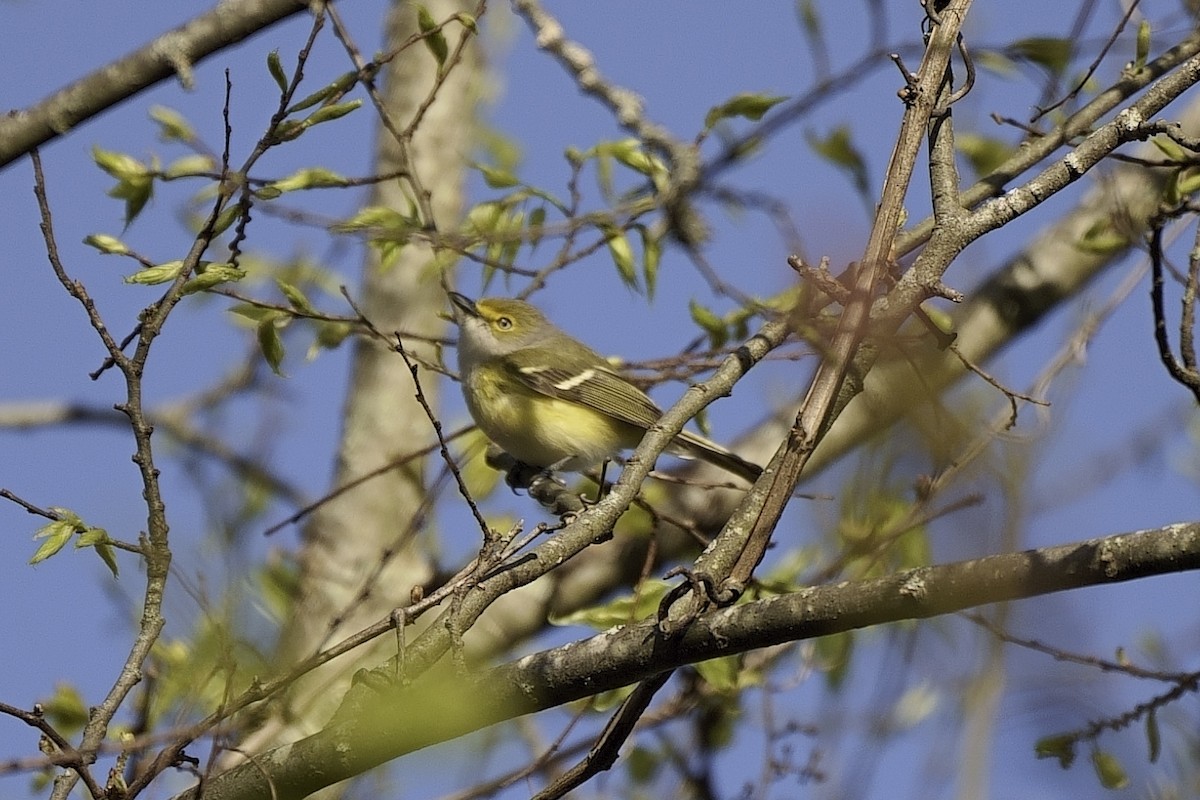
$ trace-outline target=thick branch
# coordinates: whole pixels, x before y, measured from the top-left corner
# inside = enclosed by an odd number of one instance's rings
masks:
[[[298,798],[334,782],[356,775],[382,762],[495,723],[627,685],[667,669],[716,657],[891,622],[932,617],[976,606],[1169,573],[1200,569],[1200,523],[1187,523],[1045,548],[917,569],[878,579],[817,587],[708,613],[679,635],[666,641],[657,636],[654,622],[621,627],[582,641],[531,655],[465,679],[445,678],[447,671],[433,670],[426,679],[400,689],[393,697],[381,692],[373,705],[362,714],[290,746],[280,748],[205,783],[204,800],[236,800],[261,797]],[[180,800],[193,800],[195,790],[180,795]]]
[[[219,3],[213,9],[166,33],[139,49],[89,74],[28,109],[0,116],[0,169],[34,148],[66,132],[80,123],[176,73],[186,85],[193,65],[204,58],[308,7],[306,0],[242,0],[236,3]]]

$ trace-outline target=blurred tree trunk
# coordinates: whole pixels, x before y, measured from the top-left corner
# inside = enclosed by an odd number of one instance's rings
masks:
[[[424,459],[415,460],[370,480],[319,508],[304,531],[297,601],[281,635],[275,662],[282,668],[354,633],[409,602],[411,587],[424,583],[432,574],[425,535],[419,535],[426,496]],[[357,337],[338,457],[331,488],[341,487],[431,440],[430,422],[415,399],[412,376],[400,356],[370,337]],[[470,152],[475,104],[482,62],[473,43],[449,75],[407,146],[381,123],[377,135],[376,174],[412,169],[425,185],[439,229],[453,224],[462,207],[464,157]],[[437,315],[445,301],[430,247],[414,241],[405,245],[395,263],[383,269],[377,249],[369,248],[360,300],[362,311],[386,334],[400,330],[423,337],[443,336],[445,324]],[[384,639],[316,669],[295,685],[282,706],[274,705],[270,718],[241,747],[251,753],[294,740],[319,728],[338,704],[355,669],[382,661],[378,648],[394,647],[394,640]],[[406,127],[435,84],[437,64],[427,48],[418,43],[401,52],[383,71],[380,89],[388,113],[398,129]],[[384,48],[395,47],[417,33],[416,9],[409,3],[395,3],[388,17]],[[398,180],[377,183],[367,203],[406,212],[411,207],[412,193]],[[439,21],[467,8],[460,0],[433,0],[424,4]],[[437,401],[438,381],[426,381],[422,387],[431,404]],[[431,347],[414,340],[406,344],[415,354],[432,357]]]

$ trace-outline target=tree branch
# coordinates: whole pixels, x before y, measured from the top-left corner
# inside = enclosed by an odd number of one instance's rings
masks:
[[[308,7],[306,0],[243,0],[236,3],[220,3],[211,10],[164,34],[148,44],[76,81],[30,108],[0,116],[0,168],[112,106],[173,75],[177,75],[185,86],[191,82],[191,68],[198,61]]]
[[[1200,523],[1183,523],[1080,542],[911,570],[883,578],[816,587],[707,613],[670,640],[657,635],[655,621],[620,627],[588,639],[534,654],[470,676],[447,675],[451,670],[433,670],[422,681],[377,693],[375,702],[354,717],[290,746],[282,747],[205,782],[203,800],[238,800],[261,797],[298,798],[399,756],[498,722],[620,687],[682,665],[759,648],[903,620],[928,618],[972,607],[1091,586],[1113,584],[1155,575],[1200,569]],[[177,800],[197,800],[195,789],[179,795]]]

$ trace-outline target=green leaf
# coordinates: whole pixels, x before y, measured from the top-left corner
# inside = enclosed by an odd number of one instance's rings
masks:
[[[151,171],[146,165],[129,155],[113,151],[107,151],[94,144],[92,151],[93,159],[98,166],[111,176],[122,182],[147,177]]]
[[[813,0],[798,0],[797,5],[797,13],[803,28],[808,36],[815,38],[821,36],[821,26],[819,17]]]
[[[284,142],[293,140],[299,137],[308,127],[304,122],[295,120],[283,120],[274,129],[272,133],[275,141],[280,142]]]
[[[404,240],[410,232],[419,227],[417,221],[392,208],[383,206],[367,206],[358,211],[354,216],[334,226],[336,232],[350,232],[364,230],[385,234],[395,240]]]
[[[331,99],[339,98],[352,88],[358,80],[358,73],[355,69],[343,74],[330,83],[290,106],[285,113],[291,114],[308,108]]]
[[[825,672],[826,681],[830,689],[836,691],[843,685],[848,674],[855,639],[853,631],[849,631],[821,637],[815,640],[815,655],[820,668]]]
[[[154,105],[148,110],[149,117],[160,126],[159,137],[163,142],[178,141],[188,143],[195,141],[196,136],[194,131],[182,114],[166,106]]]
[[[315,358],[317,349],[335,349],[350,335],[354,332],[354,325],[346,322],[315,321],[316,335],[312,346],[306,356],[309,360]]]
[[[239,281],[247,275],[246,271],[228,263],[203,265],[192,278],[185,282],[181,292],[185,295],[189,295],[212,288],[223,283]]]
[[[75,544],[76,548],[90,547],[94,549],[115,578],[119,577],[118,568],[115,557],[115,549],[106,531],[102,528],[91,527],[82,531]]]
[[[636,171],[647,176],[665,175],[667,171],[665,164],[660,159],[647,153],[640,140],[632,137],[612,142],[605,143],[599,146],[598,150],[612,156],[615,160]]]
[[[95,248],[105,254],[124,255],[129,253],[128,247],[120,240],[110,235],[104,234],[91,234],[83,240],[84,244],[88,245]]]
[[[1017,66],[1013,60],[999,51],[988,49],[982,49],[975,53],[974,59],[977,66],[1001,77],[1012,77],[1018,73]]]
[[[1136,40],[1134,69],[1139,70],[1145,67],[1149,55],[1151,44],[1151,23],[1146,19],[1142,19],[1139,25]]]
[[[522,234],[524,226],[525,214],[521,211],[515,211],[508,216],[505,222],[499,257],[499,263],[506,267],[512,267],[522,243]]]
[[[309,314],[313,314],[317,313],[315,308],[299,288],[276,277],[275,282],[288,301],[291,306],[298,311]]]
[[[286,92],[288,87],[288,79],[284,71],[279,54],[278,48],[268,53],[267,62],[269,71],[281,92]]]
[[[664,760],[660,754],[642,746],[635,746],[622,760],[633,784],[642,785],[649,784],[659,772]]]
[[[62,735],[71,736],[81,731],[89,719],[87,706],[77,689],[72,685],[60,682],[55,684],[54,695],[38,702],[47,718]]]
[[[787,97],[757,93],[740,93],[720,105],[712,107],[706,115],[704,126],[706,130],[711,128],[721,120],[736,117],[740,117],[755,121],[761,119],[763,115],[773,107],[787,99]]]
[[[474,15],[463,12],[458,12],[451,17],[456,20],[472,33],[478,33],[477,21]]]
[[[125,223],[127,227],[138,216],[152,195],[153,187],[152,179],[148,178],[120,183],[108,192],[109,196],[125,200]]]
[[[704,680],[716,691],[724,693],[733,693],[739,688],[738,677],[740,669],[741,659],[737,656],[726,656],[695,663],[693,666]]]
[[[647,618],[656,612],[661,601],[671,586],[667,581],[652,579],[643,581],[639,584],[635,593],[618,597],[601,606],[587,608],[564,615],[551,614],[549,621],[552,625],[561,626],[583,624],[598,630],[606,630],[615,626]]]
[[[1180,199],[1187,197],[1200,190],[1200,169],[1194,167],[1190,167],[1182,170],[1177,174],[1174,182],[1175,191]]]
[[[529,240],[531,250],[535,248],[542,238],[544,225],[547,213],[544,206],[539,206],[531,211],[528,222]]]
[[[1013,148],[1007,143],[1000,139],[971,133],[958,133],[955,138],[956,147],[967,159],[976,175],[981,177],[990,174],[1006,160],[1013,153]]]
[[[165,178],[177,178],[199,174],[210,173],[215,169],[215,162],[211,156],[199,154],[194,154],[179,158],[171,163],[163,172]]]
[[[467,212],[464,227],[473,234],[482,237],[487,237],[495,231],[504,214],[504,208],[499,202],[487,201],[476,205]]]
[[[184,264],[183,260],[175,260],[142,270],[124,278],[124,282],[128,284],[156,285],[173,281],[182,271]]]
[[[1181,163],[1187,161],[1189,157],[1186,151],[1176,142],[1168,137],[1163,135],[1159,135],[1151,138],[1150,140],[1153,145],[1166,155],[1169,160]]]
[[[502,473],[488,465],[484,457],[489,441],[483,433],[476,428],[466,433],[460,441],[461,452],[472,454],[460,466],[461,475],[470,495],[477,500],[488,497],[499,483]],[[494,526],[503,529],[502,525]]]
[[[118,180],[118,184],[107,192],[108,196],[125,200],[125,219],[126,225],[132,222],[148,202],[153,190],[153,169],[128,155],[111,151],[107,151],[97,146],[93,146],[93,160],[107,173]]]
[[[657,283],[657,278],[662,252],[662,242],[661,237],[654,235],[652,231],[645,226],[638,226],[642,241],[643,259],[643,275],[646,285],[647,297],[653,299]]]
[[[359,99],[323,106],[308,117],[302,123],[305,127],[309,127],[339,118],[348,114],[360,107],[363,101]]]
[[[597,173],[597,182],[605,198],[608,199],[612,197],[614,192],[613,175],[613,159],[606,154],[596,155],[595,161]]]
[[[519,185],[520,181],[517,177],[507,170],[482,164],[476,164],[474,168],[478,169],[483,176],[486,184],[493,189],[501,189],[514,187]]]
[[[266,361],[276,375],[284,377],[280,367],[285,354],[285,350],[282,339],[274,319],[264,319],[257,327],[257,337],[260,349]]]
[[[820,156],[850,176],[857,192],[865,197],[869,191],[869,183],[865,160],[853,143],[850,129],[846,126],[839,126],[823,139],[811,134],[805,134],[810,147]]]
[[[1072,764],[1076,755],[1075,750],[1076,738],[1068,734],[1057,734],[1039,739],[1035,745],[1035,756],[1039,759],[1053,758],[1057,760],[1061,768],[1068,769]]]
[[[240,303],[234,305],[227,309],[231,313],[255,324],[256,326],[266,320],[275,320],[280,319],[284,313],[278,310],[248,303]]]
[[[1074,43],[1071,39],[1054,37],[1031,37],[1015,42],[1004,49],[1005,53],[1016,60],[1032,63],[1042,67],[1053,75],[1060,76],[1065,72],[1069,65],[1074,52]]]
[[[1110,255],[1121,252],[1128,248],[1130,244],[1130,240],[1127,234],[1118,229],[1112,220],[1106,218],[1094,222],[1076,244],[1078,250],[1099,255]]]
[[[724,321],[711,310],[692,299],[688,304],[692,319],[706,332],[714,349],[719,349],[728,341],[728,330]]]
[[[1129,784],[1129,779],[1118,759],[1110,753],[1096,749],[1092,753],[1092,763],[1102,786],[1107,789],[1114,790],[1126,788]]]
[[[242,210],[240,204],[235,204],[227,207],[219,213],[213,225],[212,233],[216,237],[225,231],[241,216]]]
[[[634,255],[629,241],[624,232],[617,228],[612,227],[605,230],[606,244],[614,263],[623,282],[632,288],[637,288],[637,279]]]
[[[426,46],[434,57],[439,67],[444,64],[449,54],[449,48],[443,32],[438,28],[438,24],[426,7],[418,4],[417,9],[418,27],[423,35]]]
[[[317,188],[342,187],[349,185],[350,181],[346,178],[337,173],[322,167],[313,167],[301,169],[284,178],[262,187],[259,191],[270,190],[280,194],[292,191],[313,189]]]
[[[51,522],[39,529],[32,538],[44,540],[30,560],[29,564],[37,564],[57,554],[67,543],[76,531],[76,523],[69,519],[61,519]]]

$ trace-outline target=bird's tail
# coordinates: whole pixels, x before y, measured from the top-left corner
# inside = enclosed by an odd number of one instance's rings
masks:
[[[752,485],[762,473],[762,468],[719,445],[697,434],[684,430],[674,440],[672,449],[682,456],[698,458],[744,479]]]

